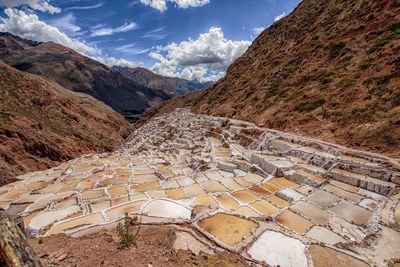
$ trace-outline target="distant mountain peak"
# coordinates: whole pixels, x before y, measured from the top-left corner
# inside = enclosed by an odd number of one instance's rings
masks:
[[[204,89],[208,87],[213,83],[209,82],[201,82],[197,80],[189,80],[173,77],[168,77],[157,74],[143,67],[129,68],[130,67],[113,66],[112,69],[117,71],[129,78],[144,86],[149,87],[153,89],[162,91],[167,94],[174,96],[183,94],[197,90]]]

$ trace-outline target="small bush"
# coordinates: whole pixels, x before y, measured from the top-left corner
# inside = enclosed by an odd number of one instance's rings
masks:
[[[378,37],[374,44],[371,48],[371,52],[372,52],[383,47],[389,43],[393,40],[399,37],[400,37],[400,23],[394,23],[386,28],[384,32]]]
[[[137,216],[130,218],[126,212],[125,214],[124,223],[119,223],[116,228],[117,233],[120,239],[120,248],[122,249],[130,247],[133,244],[135,244],[135,241],[140,229],[140,224],[139,220]]]
[[[295,111],[302,112],[300,113],[305,113],[310,112],[321,106],[325,103],[325,100],[323,99],[308,99],[301,102],[296,106]]]
[[[366,58],[361,61],[359,66],[361,70],[365,70],[369,68],[368,67],[372,64],[372,59],[369,57]]]
[[[395,107],[400,106],[400,92],[394,92],[391,96],[391,101],[392,103]]]
[[[328,73],[321,75],[319,78],[319,82],[322,84],[326,84],[330,83],[334,80],[333,73]]]
[[[331,58],[335,58],[340,55],[340,54],[342,51],[346,46],[347,45],[343,42],[338,42],[330,45],[329,50],[329,57]]]
[[[349,79],[345,78],[341,80],[337,85],[338,87],[342,89],[346,89],[352,86],[353,84],[353,82]]]

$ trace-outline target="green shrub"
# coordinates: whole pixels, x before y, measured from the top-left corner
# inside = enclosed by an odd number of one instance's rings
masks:
[[[329,50],[329,57],[331,58],[335,58],[340,55],[340,54],[342,51],[346,46],[347,45],[343,42],[338,42],[330,45]]]
[[[394,23],[386,28],[384,32],[379,36],[370,50],[373,51],[374,51],[383,47],[389,43],[393,40],[399,37],[400,37],[400,23]]]
[[[391,101],[392,103],[395,107],[400,106],[400,92],[394,92],[391,96]]]
[[[295,111],[302,112],[300,113],[305,113],[310,112],[321,106],[325,103],[325,100],[323,99],[309,99],[302,101],[295,107]]]
[[[343,79],[337,83],[337,86],[342,89],[346,89],[352,86],[353,84],[353,83],[350,79],[346,78]]]
[[[364,59],[360,62],[359,66],[361,70],[365,70],[369,68],[368,67],[372,64],[372,59],[369,57],[368,57]]]
[[[136,238],[138,235],[140,228],[140,223],[138,217],[136,216],[132,218],[129,217],[127,212],[126,211],[124,221],[123,223],[119,223],[116,228],[116,231],[120,239],[120,248],[127,248],[133,244],[135,243]]]
[[[334,80],[333,73],[328,73],[321,75],[319,78],[319,82],[322,84],[326,84],[330,83]]]

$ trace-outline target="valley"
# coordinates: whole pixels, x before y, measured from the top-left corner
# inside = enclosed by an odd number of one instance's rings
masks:
[[[225,118],[194,114],[185,109],[179,109],[172,113],[152,119],[136,130],[121,148],[111,153],[85,155],[48,170],[18,176],[19,181],[0,188],[0,203],[8,213],[22,216],[27,232],[34,236],[42,236],[45,244],[62,233],[84,240],[88,235],[97,238],[96,233],[103,231],[109,232],[126,213],[140,217],[144,231],[155,231],[145,225],[171,228],[176,239],[168,241],[171,249],[191,250],[195,255],[218,255],[222,252],[238,255],[248,264],[261,264],[291,266],[367,266],[372,263],[377,266],[395,262],[400,254],[399,247],[389,245],[400,243],[400,201],[398,193],[400,182],[400,164],[397,160],[380,155],[349,149],[336,145],[264,128],[249,122]],[[78,252],[57,249],[48,260],[54,263],[67,266]]]

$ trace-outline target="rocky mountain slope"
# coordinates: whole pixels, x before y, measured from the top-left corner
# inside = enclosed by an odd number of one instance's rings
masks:
[[[160,90],[164,92],[169,95],[174,96],[209,87],[213,82],[200,82],[196,80],[191,81],[183,79],[177,78],[166,77],[152,72],[144,68],[134,68],[114,66],[113,65],[112,69],[121,73],[127,77],[142,85],[156,90]]]
[[[170,102],[151,111],[166,111],[181,105],[192,106],[192,110],[198,112],[246,119],[268,127],[319,138],[345,145],[400,156],[400,0],[353,0],[349,1],[327,0],[304,0],[293,12],[264,31],[253,43],[246,53],[230,66],[225,77],[203,93],[194,93]]]
[[[25,172],[48,168],[57,165],[63,161],[71,159],[85,153],[107,151],[111,150],[117,146],[129,135],[132,126],[119,114],[107,106],[91,97],[84,94],[72,92],[49,80],[17,70],[0,61],[0,184],[5,183],[11,177]]]
[[[121,74],[98,62],[82,55],[73,50],[52,42],[38,43],[23,39],[8,33],[0,33],[0,59],[6,63],[20,70],[46,77],[55,81],[64,87],[71,90],[88,94],[102,101],[116,110],[121,112],[126,111],[131,111],[140,112],[150,106],[153,102],[170,98],[161,91],[154,90],[139,84]]]

